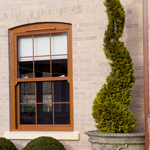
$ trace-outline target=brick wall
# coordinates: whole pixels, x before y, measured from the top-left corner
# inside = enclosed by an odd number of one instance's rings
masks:
[[[91,115],[92,104],[97,92],[105,82],[106,77],[109,73],[110,69],[108,61],[105,57],[103,50],[103,38],[107,23],[107,18],[103,4],[103,0],[19,0],[21,1],[13,0],[0,0],[0,47],[0,119],[0,136],[2,136],[4,131],[10,130],[10,109],[11,103],[10,94],[10,59],[9,34],[8,29],[17,26],[30,23],[43,22],[61,22],[72,23],[73,59],[73,90],[74,112],[74,130],[80,132],[80,141],[62,141],[62,142],[68,150],[90,150],[90,144],[88,141],[88,137],[83,133],[86,131],[95,129],[94,125],[95,125],[94,121]],[[143,29],[142,20],[143,22],[142,13],[142,0],[120,0],[124,6],[126,14],[126,23],[124,33],[122,40],[123,40],[132,57],[135,71],[134,74],[136,78],[132,93],[133,99],[130,109],[134,114],[138,124],[136,130],[139,131],[144,131],[144,110],[143,67]],[[13,142],[21,149],[28,141],[23,140],[14,140]]]

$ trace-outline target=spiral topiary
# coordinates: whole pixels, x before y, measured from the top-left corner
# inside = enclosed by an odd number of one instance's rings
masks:
[[[0,138],[0,150],[18,150],[14,144],[9,140],[5,138]]]
[[[106,56],[106,57],[110,62],[111,70],[110,75],[106,78],[107,83],[103,85],[97,96],[94,101],[93,106],[93,112],[92,114],[97,124],[96,126],[99,132],[120,133],[127,133],[135,129],[136,125],[135,119],[133,115],[129,110],[129,106],[131,101],[132,101],[132,97],[130,95],[131,90],[135,80],[133,73],[134,72],[133,67],[132,61],[130,56],[129,53],[124,45],[124,42],[123,42],[118,39],[122,36],[124,27],[125,20],[125,16],[124,9],[121,4],[119,0],[105,0],[104,5],[106,6],[106,10],[108,17],[109,22],[108,23],[107,30],[105,31],[104,44],[104,52]]]
[[[65,150],[64,146],[57,140],[51,137],[47,137],[41,136],[43,137],[39,137],[30,141],[23,149],[24,150]]]

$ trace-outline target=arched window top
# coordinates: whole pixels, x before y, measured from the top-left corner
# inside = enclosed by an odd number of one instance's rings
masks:
[[[55,30],[62,29],[66,29],[72,26],[70,23],[63,23],[49,22],[46,22],[42,23],[37,23],[22,25],[8,29],[12,31],[15,30],[16,32],[19,28],[20,29],[23,31],[23,30],[29,32],[29,31],[33,31],[48,30]]]

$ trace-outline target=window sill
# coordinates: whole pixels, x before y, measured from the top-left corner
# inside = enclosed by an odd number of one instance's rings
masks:
[[[3,135],[3,137],[4,137],[11,140],[30,140],[36,138],[40,136],[49,136],[54,138],[58,140],[79,140],[79,133],[78,131],[70,132],[36,132],[30,131],[32,132],[28,131],[27,132],[25,131],[15,131],[9,132],[11,131],[5,131]]]

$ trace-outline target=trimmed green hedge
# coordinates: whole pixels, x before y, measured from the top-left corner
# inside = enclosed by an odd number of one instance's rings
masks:
[[[47,137],[41,136],[43,137],[39,137],[30,141],[24,148],[23,150],[65,150],[64,146],[57,140],[51,137]]]
[[[18,150],[14,144],[9,140],[5,138],[0,138],[0,150]]]

